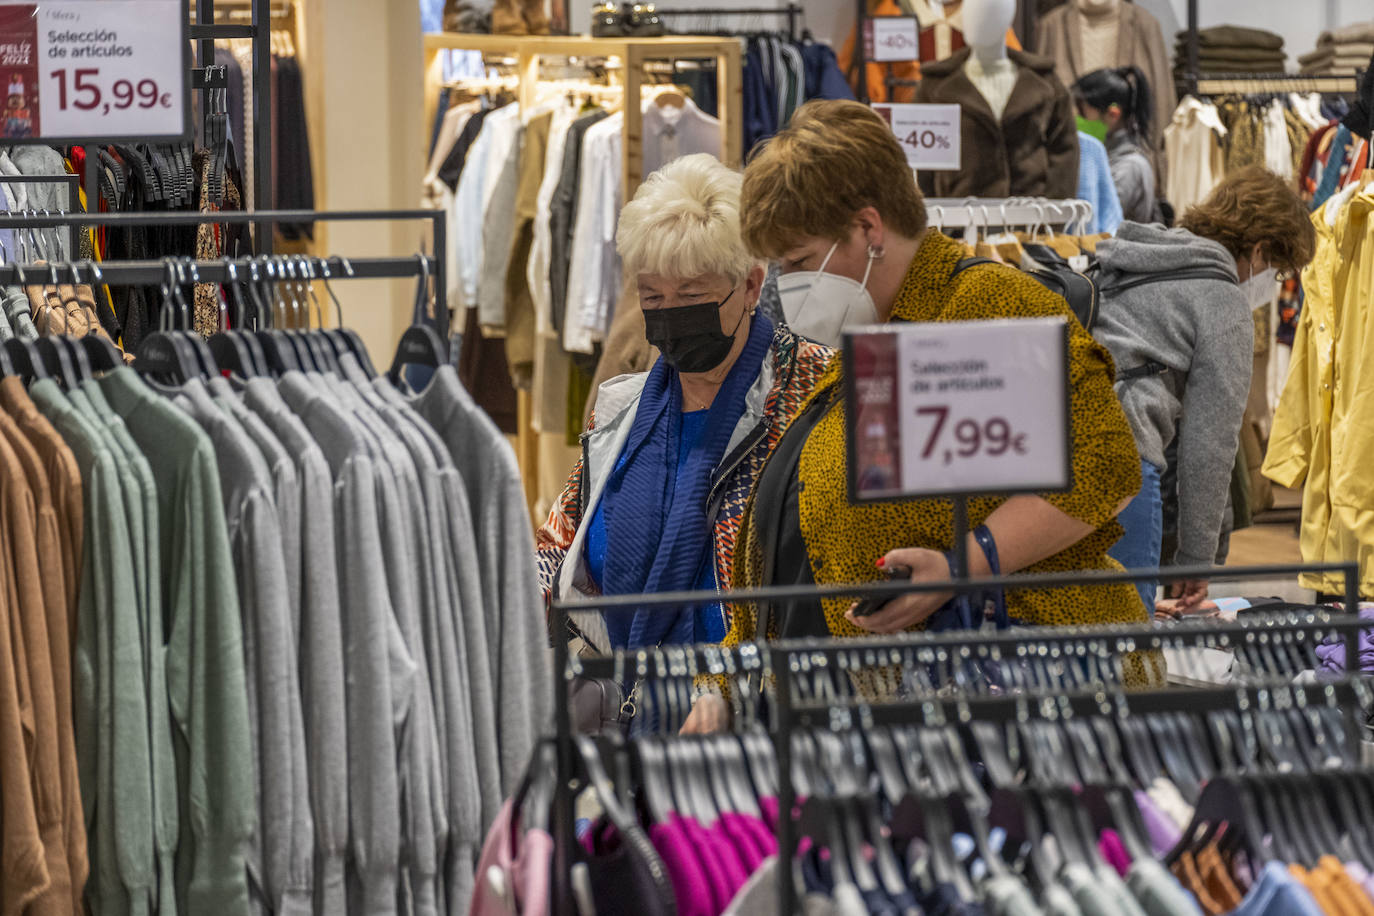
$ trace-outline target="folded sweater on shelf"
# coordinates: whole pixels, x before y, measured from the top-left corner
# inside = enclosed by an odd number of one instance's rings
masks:
[[[1206,49],[1252,49],[1277,51],[1282,49],[1284,44],[1282,36],[1265,30],[1228,25],[1224,25],[1198,30],[1198,47]],[[1188,40],[1188,32],[1180,31],[1175,35],[1179,46],[1185,45]]]

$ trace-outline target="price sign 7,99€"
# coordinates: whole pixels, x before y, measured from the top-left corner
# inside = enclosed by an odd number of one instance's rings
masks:
[[[896,324],[846,334],[844,344],[848,460],[850,496],[856,501],[932,496],[978,495],[1067,490],[1071,484],[1067,351],[1068,329],[1062,318],[977,322]]]
[[[5,108],[0,113],[0,141],[71,143],[96,138],[126,141],[181,138],[188,134],[188,111],[186,103],[187,69],[184,4],[176,0],[45,0],[25,3],[0,0],[0,98]]]

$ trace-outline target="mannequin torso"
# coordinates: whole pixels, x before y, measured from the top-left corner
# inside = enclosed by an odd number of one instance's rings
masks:
[[[1075,0],[1076,6],[1081,13],[1082,73],[1090,73],[1098,69],[1122,66],[1118,59],[1121,16],[1120,6],[1121,0]]]
[[[1017,67],[1008,59],[1004,37],[1011,24],[1016,8],[1015,0],[964,0],[961,11],[964,27],[964,37],[972,52],[964,67],[965,74],[987,101],[995,116],[1000,120],[1014,87],[1017,76]]]
[[[1017,67],[1005,55],[989,60],[980,59],[976,48],[963,67],[965,74],[987,101],[995,117],[1000,120],[1012,93],[1017,77]]]

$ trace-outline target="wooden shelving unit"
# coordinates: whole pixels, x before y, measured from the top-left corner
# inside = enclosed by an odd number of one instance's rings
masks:
[[[444,32],[425,34],[425,130],[434,123],[442,81],[441,52],[448,50],[474,51],[514,58],[518,79],[517,99],[523,111],[536,102],[541,57],[619,59],[618,75],[624,92],[622,187],[624,200],[630,200],[643,178],[643,121],[640,101],[646,62],[691,59],[715,59],[717,78],[717,119],[722,123],[720,160],[733,168],[741,165],[743,97],[740,42],[733,38],[678,36],[655,38],[601,38],[574,36],[517,36]],[[529,506],[533,515],[538,483],[539,450],[532,424],[534,406],[529,392],[517,391],[518,427],[516,450]],[[426,151],[430,136],[424,137]]]
[[[718,118],[722,124],[720,161],[738,167],[742,140],[742,110],[741,45],[735,38],[676,36],[657,38],[599,38],[575,36],[516,36],[443,32],[424,35],[426,125],[432,125],[441,85],[439,62],[441,50],[466,50],[514,57],[519,78],[518,99],[522,109],[534,104],[541,57],[586,58],[619,58],[625,96],[623,186],[625,200],[630,199],[642,178],[642,114],[639,102],[646,61],[693,59],[715,59],[717,64]]]

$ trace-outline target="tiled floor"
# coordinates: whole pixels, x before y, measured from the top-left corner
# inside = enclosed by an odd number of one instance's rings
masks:
[[[1300,492],[1275,488],[1275,511],[1261,515],[1257,524],[1233,535],[1227,566],[1250,566],[1301,562],[1297,529],[1301,498]],[[1314,593],[1298,586],[1295,576],[1284,579],[1246,580],[1214,583],[1210,591],[1214,597],[1233,596],[1275,596],[1290,601],[1311,601]]]

